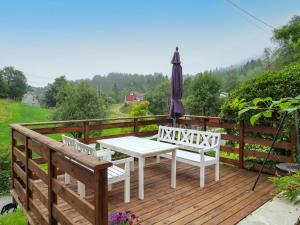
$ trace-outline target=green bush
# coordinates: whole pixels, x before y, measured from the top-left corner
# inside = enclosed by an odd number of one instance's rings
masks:
[[[274,99],[278,99],[286,97],[296,97],[300,92],[300,62],[289,65],[278,71],[270,71],[259,74],[245,81],[230,93],[228,98],[222,106],[222,108],[220,116],[225,120],[236,120],[238,117],[238,109],[233,107],[235,99],[245,99],[245,101],[249,101],[258,98],[263,98],[270,97]]]

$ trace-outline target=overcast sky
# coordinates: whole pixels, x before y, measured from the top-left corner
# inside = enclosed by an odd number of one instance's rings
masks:
[[[92,77],[96,74],[104,75],[110,72],[141,73],[145,74],[161,72],[170,76],[171,68],[170,62],[175,46],[179,46],[184,74],[194,74],[204,70],[227,66],[244,62],[249,59],[261,55],[265,47],[272,46],[270,39],[272,35],[272,30],[264,25],[247,16],[224,0],[143,0],[111,1],[41,0],[9,0],[0,2],[0,67],[7,66],[12,66],[24,72],[28,79],[28,83],[33,86],[43,86],[50,82],[60,75],[66,75],[67,79],[73,80]],[[291,17],[300,11],[300,0],[233,0],[232,1],[274,27],[280,26],[288,22]]]

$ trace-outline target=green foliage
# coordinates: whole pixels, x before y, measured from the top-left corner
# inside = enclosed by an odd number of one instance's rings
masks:
[[[51,83],[46,87],[47,89],[45,93],[45,97],[43,101],[44,105],[48,107],[54,107],[58,104],[63,101],[67,94],[66,92],[67,92],[68,81],[66,80],[65,76],[61,76],[57,78],[56,78],[52,85]]]
[[[170,93],[170,81],[165,81],[156,87],[145,94],[145,99],[150,102],[149,106],[149,110],[152,114],[156,115],[160,115],[167,114],[169,109]]]
[[[130,114],[133,116],[145,116],[149,114],[149,108],[148,110],[149,104],[149,102],[145,101],[132,105],[132,108]]]
[[[222,106],[221,117],[226,120],[236,120],[238,117],[238,112],[240,108],[236,106],[241,103],[237,99],[247,102],[251,101],[256,98],[265,98],[269,97],[273,99],[277,99],[284,98],[287,96],[294,97],[300,94],[300,63],[295,63],[275,72],[268,71],[257,75],[245,81],[235,89],[231,92],[225,103]]]
[[[296,204],[300,203],[299,199],[298,198],[300,194],[300,172],[299,170],[296,174],[284,176],[282,177],[271,177],[269,178],[276,186],[277,187],[273,194],[281,193],[282,196],[287,199],[291,202],[295,204]]]
[[[104,117],[105,113],[104,101],[102,97],[98,94],[96,90],[87,83],[83,82],[78,84],[69,84],[65,86],[62,92],[59,91],[56,96],[57,96],[57,106],[53,116],[54,120],[66,120],[87,119],[100,118]]]
[[[300,59],[300,16],[294,16],[289,22],[289,23],[277,29],[275,29],[273,39],[277,42],[278,42],[280,46],[275,52],[274,56],[275,60],[274,64],[277,66],[287,65],[287,64],[292,62],[299,61]]]
[[[27,80],[25,76],[22,71],[17,70],[12,67],[4,67],[0,72],[0,97],[8,97],[12,99],[19,100],[21,100],[27,90]]]
[[[11,187],[11,162],[10,153],[7,151],[3,151],[5,152],[0,152],[0,195],[6,193],[7,193],[8,189],[9,191]]]
[[[0,225],[25,225],[27,224],[27,220],[25,216],[20,209],[18,209],[13,213],[8,214],[1,216],[0,217]]]
[[[211,115],[209,116],[217,115],[219,112],[221,104],[221,100],[219,96],[221,89],[221,82],[220,78],[211,75],[206,73],[202,74],[198,74],[192,81],[190,92],[190,94],[184,102],[186,107],[187,112],[191,114],[204,115]]]
[[[260,118],[266,118],[268,119],[285,112],[290,113],[292,113],[300,109],[300,95],[294,98],[289,97],[280,99],[280,100],[273,101],[271,97],[267,97],[263,99],[261,98],[256,98],[249,102],[244,102],[243,100],[239,101],[237,107],[240,111],[238,113],[239,117],[243,116],[247,113],[251,115],[250,120],[251,125],[253,125],[258,122]]]

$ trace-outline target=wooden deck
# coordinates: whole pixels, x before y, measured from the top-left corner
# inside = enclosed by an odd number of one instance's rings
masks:
[[[154,160],[150,158],[146,161],[145,174],[145,199],[142,201],[138,199],[137,180],[137,168],[131,175],[131,203],[124,204],[123,189],[123,183],[115,184],[112,191],[109,195],[109,211],[113,212],[125,210],[131,210],[137,213],[140,217],[141,224],[176,224],[180,225],[187,224],[235,224],[271,198],[269,193],[273,186],[267,179],[267,175],[263,175],[255,191],[250,190],[257,173],[226,166],[221,166],[221,174],[219,183],[214,181],[214,167],[208,167],[206,171],[206,186],[202,189],[199,188],[199,168],[178,162],[177,165],[177,188],[173,190],[170,186],[170,161],[166,159],[162,159],[160,164],[156,164]],[[69,214],[73,224],[91,224],[80,215],[66,203],[59,198],[58,201],[58,207],[64,211],[64,214]],[[47,186],[41,181],[36,181],[45,194],[47,196]],[[91,202],[95,200],[92,192],[88,189],[88,194],[86,199]],[[40,202],[40,210],[44,212],[45,218],[47,218],[47,209]],[[72,189],[76,192],[76,183],[74,180],[71,185]],[[42,221],[40,217],[36,220]]]

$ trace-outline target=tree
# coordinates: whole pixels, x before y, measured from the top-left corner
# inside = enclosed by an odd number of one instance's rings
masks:
[[[10,98],[18,100],[21,100],[27,90],[27,80],[25,76],[22,71],[17,70],[12,67],[4,67],[0,72],[2,79],[4,82],[2,80],[2,85],[3,85],[5,89],[7,87],[7,96]],[[3,83],[7,83],[7,86],[5,84]]]
[[[267,71],[263,73],[258,74],[255,76],[242,82],[239,86],[232,91],[226,101],[222,106],[221,117],[226,120],[236,120],[238,115],[238,110],[234,107],[236,103],[236,99],[247,101],[257,98],[264,98],[269,97],[277,99],[288,97],[294,97],[300,94],[300,63],[293,63],[280,70],[276,71]]]
[[[161,114],[165,114],[168,113],[169,108],[170,94],[170,83],[169,81],[165,81],[150,91],[145,94],[145,98],[148,102],[149,100],[149,111],[153,114],[157,115]]]
[[[55,120],[73,120],[84,119],[103,118],[105,114],[105,107],[103,98],[96,92],[98,91],[85,82],[77,84],[67,85],[64,90],[59,89],[58,95],[62,95],[59,93],[63,91],[64,98],[57,102],[57,106],[53,116]]]
[[[44,102],[46,106],[51,107],[55,107],[60,101],[64,101],[65,96],[66,98],[67,93],[66,93],[68,82],[65,77],[66,76],[61,76],[57,78],[56,78],[53,84],[48,84],[45,96]]]
[[[277,29],[275,29],[274,33],[273,40],[277,42],[280,46],[275,53],[275,60],[276,58],[275,65],[278,67],[300,60],[300,16],[294,16],[289,22],[289,23]]]
[[[220,78],[206,73],[202,74],[202,73],[196,76],[193,80],[191,86],[190,95],[185,99],[184,104],[188,113],[192,114],[203,115],[213,116],[219,114],[221,102],[220,97],[220,93],[222,84]]]
[[[241,77],[236,70],[230,70],[232,71],[228,71],[224,77],[223,88],[223,89],[225,92],[229,92],[235,88],[235,87],[239,85],[241,81]]]
[[[6,81],[0,71],[0,98],[3,98],[8,97],[8,86],[7,81]]]
[[[148,105],[149,107],[149,102],[145,101],[138,103],[132,106],[132,108],[130,114],[133,116],[147,116],[149,114]]]

